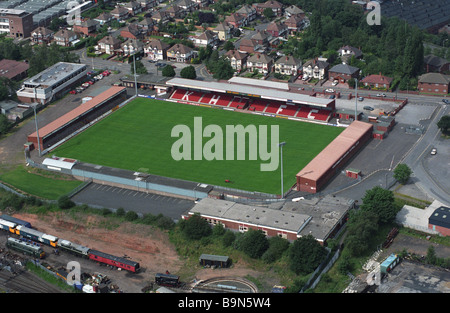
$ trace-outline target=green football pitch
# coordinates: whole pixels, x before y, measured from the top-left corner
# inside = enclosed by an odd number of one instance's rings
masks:
[[[270,163],[270,159],[264,158],[259,152],[255,160],[250,158],[249,136],[245,143],[246,154],[244,159],[237,160],[237,156],[232,160],[225,155],[229,148],[225,146],[227,125],[255,126],[261,138],[260,126],[267,127],[268,136],[266,142],[270,151],[272,125],[278,125],[280,142],[286,142],[282,149],[284,193],[295,183],[295,175],[335,138],[342,132],[343,128],[244,113],[202,107],[145,98],[137,98],[112,114],[52,151],[53,155],[78,159],[79,161],[197,182],[245,190],[276,194],[281,194],[281,168],[277,162],[277,167],[270,171],[261,171],[260,165]],[[178,124],[191,130],[191,159],[175,160],[172,152],[173,146],[189,137],[177,136],[172,137],[172,130]],[[213,137],[215,143],[224,142],[223,160],[207,160],[200,154],[201,160],[193,160],[200,142],[205,149]],[[200,141],[195,139],[194,122],[195,117],[201,117],[203,130],[206,130],[208,125],[215,125],[223,131],[222,135],[218,132],[201,136]],[[233,148],[237,149],[239,140],[236,135]],[[185,152],[189,150],[179,149],[175,151]],[[208,151],[220,151],[213,149]]]

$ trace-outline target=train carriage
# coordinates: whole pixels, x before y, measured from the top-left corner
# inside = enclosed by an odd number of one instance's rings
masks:
[[[139,263],[134,261],[119,257],[108,254],[97,250],[92,250],[92,248],[89,252],[89,259],[110,265],[127,270],[132,272],[136,272],[139,271],[140,267]]]
[[[90,249],[86,247],[69,241],[64,239],[59,239],[57,243],[57,246],[63,250],[67,251],[68,252],[79,256],[88,258],[89,256],[89,251]]]
[[[53,247],[56,247],[58,238],[54,236],[46,234],[37,230],[28,228],[24,226],[20,225],[16,227],[16,234],[28,239],[38,242],[40,242]]]
[[[7,231],[11,233],[15,233],[15,229],[17,225],[18,224],[16,224],[12,222],[1,219],[0,220],[0,229]]]
[[[28,228],[32,228],[32,226],[30,222],[13,217],[5,214],[4,214],[0,216],[0,220],[1,219],[14,223],[18,225],[20,225],[24,226]]]
[[[41,259],[45,257],[45,253],[42,248],[42,247],[20,240],[13,238],[8,238],[6,245],[9,248],[37,258],[41,258]]]

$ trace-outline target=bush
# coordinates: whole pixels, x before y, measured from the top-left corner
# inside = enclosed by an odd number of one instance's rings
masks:
[[[125,216],[125,212],[124,208],[121,207],[116,210],[116,215],[120,217],[121,217]]]
[[[261,257],[266,251],[269,247],[269,243],[268,240],[262,231],[251,229],[238,239],[238,249],[242,251],[249,256],[256,259]]]
[[[75,204],[68,196],[64,195],[65,196],[61,196],[58,200],[58,207],[61,209],[69,209],[75,206]]]
[[[103,208],[101,211],[101,213],[104,217],[105,216],[112,214],[112,211],[111,210],[107,208]]]
[[[171,67],[173,66],[167,65],[162,69],[162,75],[166,77],[174,77],[176,73],[175,74],[175,70]]]
[[[198,240],[211,234],[212,230],[208,222],[199,215],[195,214],[192,216],[187,220],[186,221],[183,226],[183,232],[189,239]]]
[[[125,215],[125,219],[128,221],[133,221],[138,219],[139,217],[137,213],[133,211],[128,211]]]
[[[222,242],[225,247],[230,247],[233,243],[235,241],[236,237],[234,233],[234,232],[227,230],[229,231],[225,231],[225,233],[222,238]]]
[[[285,239],[278,237],[272,237],[268,239],[269,245],[269,247],[262,256],[263,261],[267,262],[265,263],[270,263],[274,262],[280,258],[281,258],[282,254],[289,248],[289,242]]]

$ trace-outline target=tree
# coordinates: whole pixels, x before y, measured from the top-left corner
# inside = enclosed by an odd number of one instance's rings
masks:
[[[263,14],[266,19],[271,20],[274,16],[275,15],[272,9],[270,8],[266,8],[263,10]]]
[[[290,267],[292,271],[299,275],[302,274],[307,274],[313,272],[325,259],[327,255],[327,250],[322,246],[319,243],[312,235],[308,235],[298,239],[294,241],[290,249],[289,257],[290,261]]]
[[[11,127],[11,123],[8,120],[6,116],[0,113],[0,135],[6,134],[10,128]]]
[[[194,66],[191,65],[186,67],[181,70],[180,75],[182,78],[191,79],[196,79],[197,75],[196,76],[196,71],[194,67]]]
[[[223,49],[226,51],[233,50],[235,48],[233,43],[230,41],[228,41],[224,44]]]
[[[363,203],[361,206],[361,210],[368,211],[375,213],[379,217],[379,222],[384,223],[388,223],[393,221],[399,209],[394,202],[394,196],[392,191],[382,188],[376,185],[373,189],[367,190],[365,195],[362,199]]]
[[[269,247],[262,256],[262,259],[267,263],[271,263],[275,261],[280,258],[281,258],[282,254],[287,250],[289,246],[289,242],[287,240],[277,236],[268,239],[269,243]]]
[[[409,179],[411,174],[412,174],[412,170],[405,164],[399,164],[394,170],[394,177],[398,182],[402,184],[406,184]]]
[[[360,210],[360,211],[351,214],[349,220],[347,224],[347,234],[345,238],[345,245],[349,251],[352,256],[361,256],[368,250],[371,239],[378,230],[378,216],[373,212]]]
[[[201,238],[209,236],[212,232],[212,230],[208,222],[204,219],[198,214],[193,214],[185,223],[183,229],[184,234],[190,239],[197,240],[201,239]]]
[[[439,129],[440,129],[442,133],[446,135],[450,133],[450,115],[444,115],[446,116],[442,116],[440,120],[438,121],[437,125]]]
[[[176,73],[175,74],[175,70],[171,67],[173,66],[167,65],[162,69],[162,75],[166,77],[174,77]]]
[[[148,72],[146,68],[143,63],[139,60],[136,60],[135,63],[136,70],[136,74],[147,74]],[[131,68],[131,74],[134,74],[134,62],[133,62],[130,64]]]
[[[267,239],[263,232],[259,230],[250,229],[238,239],[238,249],[242,251],[246,254],[252,258],[260,258],[268,248],[269,244]]]

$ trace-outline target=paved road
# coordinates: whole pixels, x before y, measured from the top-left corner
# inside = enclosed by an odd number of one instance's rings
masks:
[[[414,177],[418,179],[418,183],[423,190],[432,197],[450,206],[450,189],[449,178],[450,142],[441,138],[441,133],[436,124],[443,115],[448,115],[450,110],[449,106],[442,105],[432,118],[426,131],[403,161],[406,164],[412,169]],[[432,147],[437,147],[439,152],[439,157],[433,158],[430,154]]]

